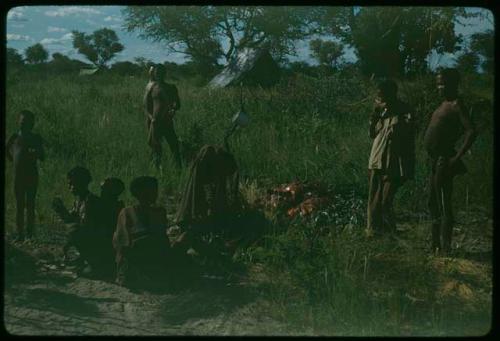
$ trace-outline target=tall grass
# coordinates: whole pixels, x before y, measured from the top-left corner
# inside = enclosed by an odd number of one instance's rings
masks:
[[[428,271],[428,258],[421,249],[410,247],[403,251],[385,243],[370,243],[363,240],[360,232],[363,222],[338,234],[335,226],[330,226],[328,236],[318,236],[314,226],[300,223],[278,227],[268,233],[264,245],[249,251],[241,258],[250,263],[262,263],[273,272],[272,284],[267,290],[282,318],[295,323],[297,328],[312,328],[316,334],[369,335],[398,335],[408,321],[415,323],[424,313],[420,332],[413,329],[410,333],[439,334],[443,327],[439,319],[430,317],[435,310],[412,310],[406,294],[421,287],[430,296],[435,276]],[[169,215],[174,213],[188,171],[176,172],[168,148],[165,144],[163,171],[156,171],[151,165],[142,105],[142,97],[147,78],[104,75],[84,77],[38,73],[7,73],[6,131],[8,136],[17,129],[17,111],[28,108],[36,113],[36,131],[44,137],[47,159],[40,166],[40,182],[37,203],[37,218],[40,236],[50,239],[58,225],[50,209],[50,200],[58,194],[68,203],[72,200],[66,188],[65,173],[76,164],[89,167],[94,179],[89,188],[97,193],[100,180],[110,176],[120,177],[127,184],[136,176],[149,174],[158,177],[161,187],[159,203],[167,208]],[[252,118],[251,124],[231,137],[231,146],[242,173],[242,192],[251,202],[270,185],[293,180],[319,181],[364,200],[367,193],[367,162],[371,141],[368,136],[368,120],[375,93],[374,84],[354,72],[316,79],[301,75],[285,79],[271,89],[244,88],[244,109]],[[220,143],[232,115],[239,110],[239,87],[213,90],[193,86],[188,80],[177,83],[182,104],[175,120],[177,134],[185,145],[199,146],[206,143]],[[482,211],[492,216],[493,139],[491,106],[484,106],[473,115],[480,128],[480,134],[470,153],[464,157],[469,173],[456,180],[454,201],[457,208]],[[396,199],[396,211],[426,215],[428,163],[422,144],[422,136],[430,115],[438,103],[432,78],[423,78],[400,83],[400,96],[414,108],[417,119],[417,163],[415,179],[402,187]],[[397,283],[373,276],[391,272],[391,266],[384,267],[371,262],[375,254],[398,253],[412,265],[402,269]],[[9,232],[14,228],[15,203],[12,191],[12,166],[6,162],[6,227]],[[464,91],[470,103],[477,103],[475,93],[492,100],[492,88],[465,87]],[[392,283],[393,287],[373,288],[374,283]],[[421,225],[416,239],[423,241],[426,237]],[[127,204],[133,201],[127,190],[123,197]],[[373,300],[373,291],[387,297]]]

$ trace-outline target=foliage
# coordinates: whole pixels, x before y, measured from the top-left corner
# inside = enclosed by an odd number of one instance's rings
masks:
[[[427,72],[426,56],[433,50],[440,52],[456,52],[463,37],[454,33],[454,23],[461,18],[472,15],[465,12],[465,8],[450,7],[328,7],[323,10],[323,22],[328,31],[340,38],[343,42],[356,48],[357,54],[360,60],[360,67],[364,73],[385,76],[397,76]]]
[[[110,71],[113,72],[117,73],[121,75],[127,75],[132,76],[142,74],[140,73],[145,74],[147,70],[139,65],[128,61],[122,61],[124,62],[119,62],[115,63],[111,66]]]
[[[337,68],[339,64],[341,58],[343,54],[343,46],[335,41],[324,41],[320,39],[315,39],[310,42],[310,48],[312,52],[311,57],[315,58],[320,64],[328,67]]]
[[[7,48],[7,57],[6,61],[8,66],[19,66],[24,64],[24,61],[22,56],[16,49],[12,48]]]
[[[26,49],[25,52],[26,60],[28,63],[37,64],[45,62],[48,58],[48,53],[46,49],[41,44],[37,43],[37,44],[31,46]]]
[[[78,73],[81,68],[88,67],[88,64],[85,63],[78,60],[72,59],[60,53],[52,53],[52,59],[47,65],[49,69],[56,74],[68,72]]]
[[[258,47],[267,46],[276,58],[281,59],[288,55],[295,53],[294,43],[308,36],[315,31],[311,16],[312,8],[285,6],[281,7],[265,6],[235,6],[231,7],[221,6],[128,6],[124,11],[126,24],[129,31],[140,31],[143,38],[163,42],[169,51],[182,53],[199,66],[203,66],[202,72],[210,72],[218,65],[221,59],[225,65],[235,56],[237,52],[246,47]],[[224,40],[228,42],[226,49],[223,44]]]
[[[101,67],[105,67],[108,62],[113,59],[115,55],[123,50],[124,46],[119,42],[119,38],[113,30],[106,28],[95,30],[92,34],[87,35],[86,33],[77,31],[72,31],[73,35],[73,47],[78,50],[78,52],[82,54],[90,61],[97,66]]]
[[[476,33],[471,36],[470,49],[475,53],[479,54],[483,60],[480,64],[484,72],[488,73],[492,73],[494,70],[494,30],[487,30],[487,31]]]

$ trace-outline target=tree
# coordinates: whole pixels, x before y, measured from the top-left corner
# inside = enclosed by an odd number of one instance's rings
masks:
[[[468,50],[460,56],[457,61],[457,68],[463,73],[477,73],[479,65],[481,64],[478,54],[470,50]]]
[[[81,68],[85,68],[89,66],[89,65],[85,63],[78,60],[72,59],[67,56],[57,52],[52,54],[52,60],[48,63],[49,67],[53,70],[54,73],[75,72],[79,71]]]
[[[135,57],[133,61],[143,69],[146,69],[154,63],[152,61],[144,57]]]
[[[310,42],[311,56],[317,60],[320,65],[329,67],[333,68],[337,68],[339,63],[340,58],[343,54],[343,46],[335,41],[324,41],[320,39],[315,39]]]
[[[479,65],[480,65],[484,72],[493,73],[494,69],[494,31],[490,29],[483,32],[479,32],[472,35],[471,38],[470,49],[475,53],[481,56],[482,60]]]
[[[76,31],[72,31],[73,35],[73,46],[78,52],[82,54],[97,67],[105,67],[108,62],[115,57],[115,55],[123,50],[124,46],[119,42],[119,38],[113,30],[106,28],[105,28],[94,31],[93,33],[88,35],[82,32]]]
[[[128,31],[139,31],[142,38],[164,43],[168,51],[185,54],[187,58],[193,62],[205,72],[216,69],[220,62],[227,64],[242,49],[246,47],[268,47],[274,57],[283,60],[285,56],[295,54],[294,43],[316,32],[317,28],[312,21],[314,9],[305,7],[241,6],[228,7],[224,6],[128,6],[123,12],[125,16],[125,21]]]
[[[354,47],[359,58],[360,66],[363,72],[369,74],[374,73],[378,75],[395,76],[407,75],[428,72],[427,56],[433,50],[439,53],[448,52],[456,52],[463,38],[455,33],[454,26],[461,18],[474,16],[474,14],[467,13],[463,7],[382,7],[325,7],[320,14],[322,25],[345,43]]]
[[[31,46],[26,49],[25,52],[26,60],[28,63],[37,64],[45,62],[48,58],[48,53],[46,49],[39,43],[36,44]]]
[[[19,66],[24,64],[24,61],[22,55],[14,48],[7,48],[7,65],[14,66]]]
[[[129,61],[121,61],[123,62],[118,62],[114,63],[111,67],[111,71],[121,75],[127,75],[131,76],[140,75],[142,70],[143,71],[145,70],[142,68],[137,64],[133,63]]]

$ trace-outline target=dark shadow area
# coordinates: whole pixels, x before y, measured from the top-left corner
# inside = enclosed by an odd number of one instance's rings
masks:
[[[51,311],[58,314],[71,315],[76,315],[90,317],[99,317],[99,311],[96,303],[105,302],[119,302],[115,299],[97,298],[83,298],[77,295],[64,293],[49,289],[34,288],[36,289],[27,289],[20,295],[15,297],[14,300],[17,305],[43,310]]]
[[[478,262],[491,264],[493,259],[493,255],[491,250],[489,251],[477,251],[473,252],[469,251],[463,251],[458,254],[457,253],[457,257],[463,258],[469,260],[476,261]]]

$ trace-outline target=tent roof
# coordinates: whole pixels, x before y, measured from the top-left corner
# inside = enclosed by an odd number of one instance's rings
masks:
[[[86,68],[82,68],[84,69],[80,69],[79,75],[81,76],[82,75],[91,75],[96,73],[99,69],[97,68],[88,69]]]

